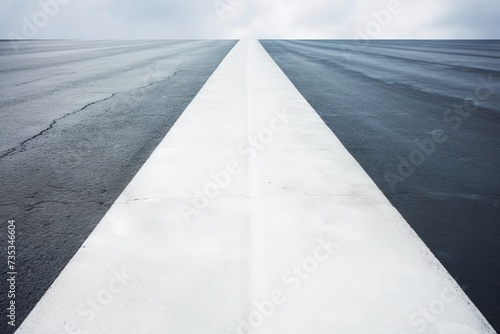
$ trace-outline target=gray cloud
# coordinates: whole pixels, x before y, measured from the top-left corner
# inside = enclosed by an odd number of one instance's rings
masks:
[[[375,19],[374,14],[386,10],[390,0],[205,0],[165,0],[161,1],[149,0],[136,1],[130,0],[3,0],[4,11],[0,14],[0,38],[26,37],[41,38],[86,38],[93,39],[120,38],[124,39],[145,38],[242,38],[248,37],[265,38],[356,38],[356,31],[368,29]],[[404,11],[391,17],[390,24],[383,26],[372,38],[499,38],[500,24],[500,3],[496,0],[420,0],[400,0]]]
[[[459,37],[468,38],[499,38],[500,26],[500,1],[480,0],[447,0],[446,4],[449,9],[436,21],[436,26],[442,28],[444,27],[456,32]]]

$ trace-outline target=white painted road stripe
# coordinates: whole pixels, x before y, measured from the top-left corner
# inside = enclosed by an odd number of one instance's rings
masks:
[[[370,333],[495,333],[473,304],[274,62],[257,41],[240,41],[224,60],[84,244],[16,333],[102,333],[251,333]]]

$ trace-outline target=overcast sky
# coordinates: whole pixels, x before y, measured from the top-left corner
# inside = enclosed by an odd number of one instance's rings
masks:
[[[361,34],[373,38],[500,38],[500,0],[398,0],[382,0],[159,0],[2,0],[2,10],[0,16],[0,38],[82,38],[86,39],[185,38],[357,38]]]

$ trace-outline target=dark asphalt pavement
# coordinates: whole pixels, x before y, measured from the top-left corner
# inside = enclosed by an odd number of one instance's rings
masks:
[[[48,288],[103,216],[234,44],[232,41],[26,41],[16,53],[8,41],[1,41],[0,46],[0,219],[5,233],[0,233],[0,242],[6,255],[8,220],[16,220],[16,268],[17,272],[16,313],[18,326]],[[0,309],[7,309],[6,284],[2,284]],[[0,333],[10,333],[14,330],[2,319]],[[2,283],[6,280],[6,264],[2,269]]]
[[[500,41],[275,41],[261,41],[266,49],[299,90],[456,280],[497,331],[500,331],[500,278],[500,56]]]
[[[494,327],[500,330],[499,235],[500,227],[500,41],[373,41],[362,43],[350,41],[262,41],[263,45],[296,86],[457,281]],[[17,53],[6,40],[0,46],[0,219],[5,232],[8,219],[16,219],[17,275],[16,313],[18,326],[41,297],[164,136],[235,42],[227,41],[24,41]],[[0,232],[0,241],[5,254],[8,234]],[[2,320],[0,333],[13,332]],[[6,309],[6,300],[1,298],[0,308]],[[7,295],[4,283],[0,294]],[[2,282],[6,272],[2,267]]]

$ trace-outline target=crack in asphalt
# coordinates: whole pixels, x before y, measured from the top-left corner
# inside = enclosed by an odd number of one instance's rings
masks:
[[[125,91],[116,92],[109,96],[103,99],[92,102],[85,105],[81,108],[75,111],[66,114],[52,121],[48,127],[36,134],[23,141],[19,144],[13,148],[9,149],[0,155],[0,159],[10,155],[18,151],[24,147],[27,143],[43,135],[50,130],[55,126],[57,122],[77,113],[82,111],[95,104],[103,102],[110,99],[119,94],[124,93],[129,93],[138,90],[147,88],[153,85],[175,77],[181,70],[177,70],[171,75],[165,78],[151,83],[147,85],[135,88],[131,90]]]
[[[58,204],[66,206],[74,204],[78,204],[78,202],[68,202],[56,200],[42,200],[33,203],[27,204],[25,204],[21,206],[25,212],[28,212],[33,210],[39,206],[39,205],[50,204]],[[109,208],[113,204],[103,201],[87,201],[87,203],[92,203]],[[17,204],[11,204],[14,205],[19,205]],[[0,205],[0,206],[4,206],[5,205]]]
[[[48,127],[37,134],[25,140],[18,145],[8,150],[0,156],[0,159],[12,154],[13,153],[17,151],[21,148],[25,146],[25,144],[38,137],[43,135],[44,134],[48,131],[52,129],[57,122],[67,117],[82,111],[89,107],[90,106],[104,101],[109,99],[113,97],[119,93],[113,93],[112,95],[101,100],[95,101],[87,104],[83,107],[82,108],[72,112],[66,114],[52,121],[50,125]]]

